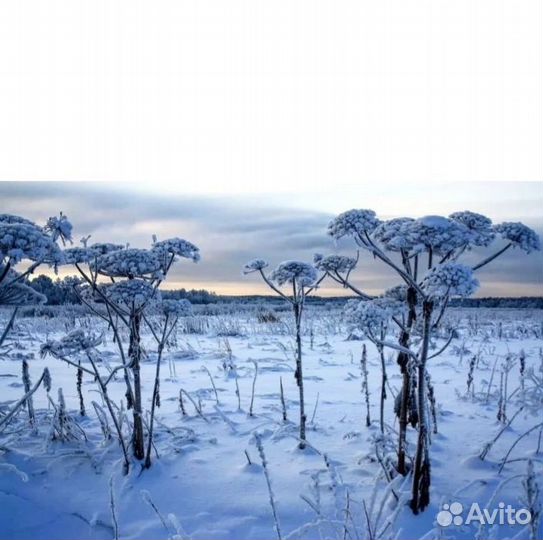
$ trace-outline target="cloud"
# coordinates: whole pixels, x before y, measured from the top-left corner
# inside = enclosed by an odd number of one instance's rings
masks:
[[[276,197],[223,197],[185,196],[145,192],[123,185],[112,187],[94,183],[50,183],[2,182],[0,186],[3,212],[19,214],[43,224],[49,215],[63,211],[73,223],[75,240],[90,233],[93,241],[112,241],[142,247],[149,246],[153,233],[160,237],[181,236],[195,243],[202,250],[202,261],[197,265],[184,261],[174,267],[166,285],[170,287],[204,287],[229,294],[266,293],[265,286],[254,276],[242,276],[241,270],[244,263],[255,257],[266,258],[272,266],[283,260],[292,259],[311,261],[315,252],[328,252],[354,253],[355,247],[345,240],[335,244],[326,234],[326,227],[333,214],[322,210],[322,202],[317,208],[297,207],[291,199]],[[513,296],[523,294],[541,295],[543,280],[543,257],[542,252],[528,256],[516,250],[510,250],[495,264],[490,265],[477,274],[483,285],[478,295],[500,294]],[[354,282],[373,294],[397,282],[392,272],[375,262],[369,253],[362,253]],[[340,294],[345,292],[331,284],[322,287],[322,294]],[[543,220],[532,218],[527,222],[541,234],[543,230]],[[483,252],[473,252],[467,258],[474,262],[483,257]],[[380,214],[385,215],[390,212],[384,201]],[[509,219],[519,219],[510,211]]]

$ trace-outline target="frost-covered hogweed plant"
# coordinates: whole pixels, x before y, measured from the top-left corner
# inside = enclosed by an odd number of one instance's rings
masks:
[[[268,266],[267,262],[262,259],[255,259],[248,262],[243,269],[243,274],[259,273],[264,282],[277,294],[292,306],[295,324],[296,354],[296,363],[295,378],[299,390],[300,406],[300,422],[299,447],[303,450],[306,446],[306,424],[307,418],[305,412],[304,385],[303,375],[301,327],[306,297],[316,290],[325,275],[319,276],[315,266],[305,262],[292,260],[281,262],[268,276],[263,272]]]
[[[398,472],[405,475],[409,470],[406,454],[406,439],[409,402],[413,393],[412,381],[416,378],[418,430],[417,451],[414,459],[411,507],[416,514],[429,504],[430,467],[426,412],[429,346],[431,337],[437,330],[451,298],[471,296],[480,286],[474,272],[490,263],[507,250],[516,248],[527,253],[540,250],[540,240],[534,231],[522,223],[510,222],[494,225],[488,217],[469,211],[454,212],[449,217],[432,215],[419,218],[401,217],[381,221],[371,209],[353,209],[339,215],[328,225],[328,233],[333,239],[351,238],[357,247],[370,253],[373,258],[393,271],[401,281],[397,286],[385,293],[385,297],[404,304],[401,315],[392,315],[382,305],[382,297],[374,297],[353,283],[351,276],[359,258],[344,260],[339,255],[317,256],[315,263],[327,276],[367,301],[355,308],[351,306],[347,315],[378,347],[387,347],[397,351],[397,362],[402,373],[402,387],[399,398]],[[476,248],[490,248],[497,240],[505,242],[486,258],[473,265],[459,262],[460,257]],[[396,333],[385,340],[384,334],[376,332],[385,325]],[[438,353],[445,349],[449,340]]]
[[[197,263],[200,258],[199,249],[192,243],[177,237],[154,242],[149,249],[133,248],[111,243],[88,244],[89,237],[82,239],[82,246],[65,250],[66,264],[73,264],[79,272],[85,283],[77,289],[81,300],[94,314],[104,319],[112,330],[120,354],[126,387],[127,407],[133,411],[132,449],[135,457],[142,460],[145,456],[145,441],[143,421],[142,392],[140,365],[142,351],[140,339],[142,321],[151,326],[147,315],[156,311],[162,300],[158,287],[166,278],[174,263],[183,257]],[[167,317],[177,318],[187,309],[187,305],[174,305],[168,302],[163,310]],[[129,330],[129,340],[128,351],[124,350],[119,334],[119,325],[123,325]],[[150,452],[147,453],[146,466],[150,465]],[[147,439],[153,438],[151,433]]]
[[[16,306],[6,330],[10,328],[16,315],[16,307],[25,304],[38,304],[45,303],[46,298],[35,291],[25,283],[27,279],[40,265],[45,264],[54,267],[55,271],[63,261],[63,253],[57,243],[58,239],[64,243],[71,240],[71,225],[66,216],[50,218],[45,226],[41,227],[26,218],[9,214],[0,214],[0,305]],[[16,266],[25,260],[30,263],[24,271],[18,273]],[[0,346],[7,335],[7,331],[0,333]]]

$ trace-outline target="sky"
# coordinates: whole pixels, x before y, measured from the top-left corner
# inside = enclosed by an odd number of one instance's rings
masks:
[[[273,266],[284,260],[295,259],[311,262],[314,253],[355,254],[354,246],[345,240],[336,245],[326,234],[327,223],[338,213],[353,207],[373,208],[382,219],[408,215],[415,217],[431,214],[448,215],[454,211],[468,209],[486,214],[496,222],[522,220],[543,236],[543,183],[457,183],[438,186],[425,184],[409,185],[352,186],[340,192],[332,189],[308,196],[304,193],[278,193],[243,195],[185,195],[182,190],[165,192],[150,185],[117,184],[113,187],[104,183],[0,182],[0,193],[3,212],[18,214],[40,223],[62,210],[74,225],[74,241],[76,245],[81,237],[91,234],[91,241],[129,243],[133,247],[149,247],[154,233],[160,239],[179,235],[201,248],[202,260],[197,264],[182,260],[169,275],[164,288],[203,288],[224,294],[269,294],[256,275],[242,276],[242,266],[252,258],[264,258]],[[510,251],[485,270],[477,273],[482,284],[478,296],[518,296],[543,294],[543,252],[528,256],[519,251]],[[367,253],[363,253],[353,282],[373,294],[397,283],[397,279]],[[324,296],[342,295],[347,292],[332,283],[324,283],[319,293]],[[475,263],[491,251],[473,253],[465,260]]]
[[[167,286],[205,287],[224,293],[264,292],[254,277],[242,278],[239,269],[247,259],[264,255],[272,264],[288,258],[311,259],[314,251],[349,250],[349,245],[334,246],[324,233],[332,216],[351,207],[374,208],[381,217],[446,213],[467,208],[487,214],[497,221],[522,219],[541,232],[543,200],[543,3],[539,0],[340,0],[152,0],[26,0],[22,2],[0,2],[0,182],[1,204],[0,211],[18,213],[41,221],[61,209],[73,220],[77,237],[92,233],[95,240],[111,240],[146,247],[152,234],[185,236],[203,249],[200,265],[180,265]],[[484,274],[481,294],[541,294],[541,255],[528,258],[513,252]],[[359,274],[371,292],[386,285],[387,277],[370,260],[363,260]],[[321,293],[334,295],[337,290],[326,286]]]

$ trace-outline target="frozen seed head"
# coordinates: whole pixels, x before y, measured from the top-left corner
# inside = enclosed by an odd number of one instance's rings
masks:
[[[125,246],[121,244],[109,243],[95,243],[90,246],[90,249],[98,256],[117,251],[124,249]]]
[[[408,287],[405,285],[398,285],[388,289],[384,292],[383,297],[389,298],[398,302],[405,302],[407,299],[407,295]]]
[[[149,282],[142,279],[131,279],[105,286],[103,289],[105,295],[109,301],[121,307],[129,309],[140,309],[146,306],[152,301],[160,302],[160,295],[159,291],[149,284]]]
[[[77,247],[69,248],[64,250],[64,264],[79,264],[88,263],[96,258],[96,255],[91,248]]]
[[[363,236],[365,233],[370,234],[376,229],[380,222],[373,210],[365,209],[352,209],[341,214],[331,221],[328,227],[328,234],[334,238],[339,239],[345,236]]]
[[[470,296],[476,291],[479,286],[478,280],[474,277],[472,269],[465,265],[457,263],[444,263],[433,268],[425,277],[422,284],[423,289],[431,298],[440,298],[448,296],[453,296],[466,297]]]
[[[338,255],[332,255],[324,256],[320,254],[315,254],[314,259],[314,264],[317,269],[326,272],[343,273],[348,272],[355,268],[357,263],[356,259],[350,257]]]
[[[45,233],[43,229],[35,225],[26,223],[14,223],[0,222],[0,254],[2,258],[10,258],[15,264],[24,259],[28,259],[35,262],[46,262],[51,264],[55,264],[62,261],[62,252],[50,236]]]
[[[162,254],[170,254],[190,259],[194,262],[198,262],[200,258],[199,248],[190,242],[180,238],[175,237],[161,241],[159,241],[154,243],[152,249]]]
[[[476,246],[487,247],[495,239],[495,233],[492,226],[492,221],[484,215],[469,211],[462,211],[453,213],[449,216],[452,220],[464,225],[470,232],[470,244]]]
[[[24,224],[33,226],[38,227],[35,223],[25,218],[19,216],[8,214],[0,214],[0,223],[11,224]]]
[[[89,263],[102,255],[122,250],[124,246],[119,244],[107,243],[96,243],[88,247],[88,246],[68,248],[64,250],[64,262],[67,264],[76,264]]]
[[[307,287],[313,285],[317,279],[317,272],[314,266],[305,262],[297,261],[286,261],[279,264],[274,271],[270,274],[269,279],[280,286],[290,283],[290,284],[294,283],[299,287]]]
[[[126,277],[130,278],[143,277],[149,277],[158,278],[163,277],[163,261],[158,252],[153,250],[131,248],[112,252],[100,256],[91,262],[91,268],[101,274],[110,277]]]
[[[175,300],[173,299],[163,299],[160,307],[165,315],[178,317],[181,316],[187,316],[192,314],[192,304],[186,299]]]
[[[261,259],[253,259],[244,265],[243,269],[243,273],[246,274],[252,273],[258,271],[265,269],[268,265],[268,264],[265,260]]]
[[[414,252],[419,252],[431,250],[435,253],[443,255],[470,243],[471,234],[467,227],[460,223],[448,218],[441,216],[426,216],[416,220],[409,226],[408,236]]]
[[[374,238],[382,244],[386,250],[391,251],[409,250],[413,247],[410,235],[410,228],[415,220],[407,217],[400,217],[383,222],[375,229]]]
[[[49,354],[57,358],[62,357],[68,357],[97,347],[102,341],[102,337],[91,334],[87,334],[83,329],[79,328],[69,333],[59,340],[50,340],[41,346],[40,350],[40,354],[43,358]]]
[[[53,240],[53,241],[62,240],[63,245],[67,242],[71,243],[72,239],[72,231],[73,227],[71,223],[65,215],[61,212],[59,216],[50,217],[47,222],[44,228],[45,231],[49,232]]]
[[[391,306],[376,300],[353,301],[357,303],[349,303],[346,307],[345,314],[347,321],[351,327],[364,331],[372,330],[380,327],[381,325],[389,322],[393,316],[394,312]]]
[[[534,230],[519,222],[505,222],[495,226],[495,230],[503,238],[507,240],[517,247],[529,254],[534,251],[539,251],[541,248],[540,239]]]

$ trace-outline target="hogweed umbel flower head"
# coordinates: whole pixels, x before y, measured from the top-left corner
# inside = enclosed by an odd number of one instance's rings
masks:
[[[443,298],[449,296],[467,297],[472,295],[479,287],[479,282],[474,276],[472,268],[462,264],[449,262],[434,267],[425,277],[422,284],[422,288],[429,297],[436,298]]]
[[[503,238],[522,250],[528,254],[534,251],[539,251],[541,248],[540,240],[535,231],[520,222],[504,222],[495,226],[495,230]]]
[[[357,260],[351,257],[339,255],[332,255],[324,256],[320,254],[315,254],[314,259],[314,264],[317,269],[327,272],[345,273],[350,271],[356,267]]]
[[[282,262],[273,270],[269,276],[270,280],[280,286],[294,283],[299,287],[309,287],[315,284],[317,280],[317,271],[311,264],[299,261],[291,261]]]
[[[194,262],[198,262],[201,258],[199,248],[190,242],[181,238],[176,237],[153,243],[152,249],[162,254],[168,254],[190,259]]]
[[[330,222],[328,228],[328,234],[334,238],[339,239],[346,236],[361,236],[372,233],[380,223],[373,210],[365,209],[352,209],[339,215]]]
[[[469,211],[461,211],[450,214],[449,218],[465,226],[470,232],[470,244],[475,246],[486,247],[491,244],[495,237],[495,233],[492,226],[492,221],[484,215]]]
[[[146,277],[159,278],[163,277],[163,260],[157,251],[143,249],[131,248],[111,252],[100,256],[93,260],[90,265],[92,269],[103,275],[111,277],[125,277],[129,278]]]
[[[261,259],[253,259],[244,265],[243,269],[243,273],[246,274],[252,273],[258,271],[265,269],[268,265],[268,264],[265,260]]]

